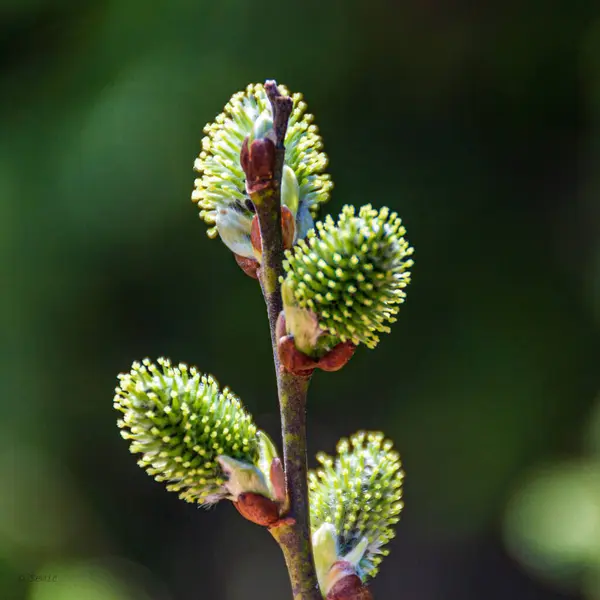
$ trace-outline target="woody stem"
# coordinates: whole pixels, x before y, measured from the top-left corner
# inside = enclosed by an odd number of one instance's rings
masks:
[[[289,517],[293,517],[293,523],[286,523],[270,530],[282,550],[288,570],[292,587],[294,600],[322,600],[314,564],[310,531],[307,474],[306,429],[306,400],[310,377],[293,375],[282,368],[278,357],[276,327],[277,319],[283,307],[279,279],[283,272],[283,246],[281,222],[281,183],[285,152],[284,141],[292,106],[291,98],[281,95],[274,81],[266,81],[265,86],[273,111],[273,132],[271,140],[275,146],[270,170],[272,177],[257,191],[250,194],[256,209],[262,243],[262,251],[259,279],[267,308],[277,381],[280,408],[286,490],[289,501]]]

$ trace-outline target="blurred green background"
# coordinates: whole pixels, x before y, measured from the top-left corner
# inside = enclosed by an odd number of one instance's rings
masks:
[[[387,205],[401,213],[416,251],[413,281],[397,325],[374,352],[361,348],[344,371],[314,377],[309,404],[309,454],[333,450],[336,440],[361,428],[384,429],[402,453],[406,471],[406,507],[390,554],[373,586],[375,598],[417,600],[600,598],[600,8],[596,0],[514,0],[479,3],[454,0],[264,2],[260,1],[0,0],[0,243],[2,359],[0,421],[0,599],[5,600],[280,600],[290,596],[282,557],[267,532],[239,518],[227,502],[207,512],[181,502],[138,468],[118,433],[112,399],[117,374],[139,358],[165,355],[211,373],[241,396],[261,426],[278,439],[276,398],[266,318],[258,285],[243,275],[222,243],[208,240],[190,197],[202,130],[238,88],[272,77],[304,95],[322,133],[336,187],[328,210],[336,214],[344,203]]]

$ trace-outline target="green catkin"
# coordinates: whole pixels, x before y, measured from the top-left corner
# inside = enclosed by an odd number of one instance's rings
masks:
[[[200,209],[200,216],[209,227],[207,234],[212,238],[220,234],[224,242],[235,252],[240,252],[249,235],[253,213],[248,204],[249,199],[245,189],[245,176],[240,163],[240,153],[244,139],[250,135],[259,117],[271,116],[271,107],[263,84],[249,84],[246,89],[233,95],[220,115],[205,126],[201,152],[193,166],[199,174],[191,197]],[[291,95],[293,106],[285,138],[285,164],[294,172],[299,188],[299,204],[297,229],[301,230],[312,227],[312,218],[321,204],[328,201],[333,185],[329,175],[324,172],[328,164],[327,155],[322,151],[323,143],[317,127],[313,123],[314,116],[306,112],[307,106],[298,92]],[[289,95],[287,88],[279,84],[278,89],[283,95]]]
[[[399,454],[392,449],[392,444],[379,432],[358,432],[349,439],[341,439],[337,446],[337,456],[333,458],[325,454],[316,456],[321,466],[315,471],[309,471],[309,490],[311,527],[314,532],[325,523],[335,527],[340,558],[351,552],[366,539],[366,549],[358,564],[358,571],[363,581],[376,575],[382,558],[389,553],[384,547],[395,535],[394,529],[403,506],[402,491],[403,473]]]
[[[148,359],[133,364],[130,372],[119,375],[119,386],[115,389],[114,407],[124,415],[118,422],[122,437],[130,442],[130,452],[142,454],[137,463],[159,482],[167,482],[167,489],[178,493],[181,499],[203,505],[209,505],[229,496],[225,487],[226,479],[217,460],[218,456],[226,456],[255,465],[259,462],[259,439],[257,427],[236,396],[227,388],[220,390],[217,382],[210,376],[200,374],[195,368],[180,364],[174,367],[169,360],[160,358],[157,366]]]
[[[389,333],[389,324],[395,322],[399,307],[406,297],[405,289],[410,281],[413,249],[404,237],[406,232],[399,217],[386,207],[377,210],[366,204],[357,213],[352,205],[344,207],[337,223],[329,216],[308,233],[305,240],[300,240],[293,249],[287,251],[284,266],[285,275],[282,279],[291,288],[297,305],[316,314],[320,329],[342,342],[364,343],[368,348],[374,348],[379,341],[378,333]]]

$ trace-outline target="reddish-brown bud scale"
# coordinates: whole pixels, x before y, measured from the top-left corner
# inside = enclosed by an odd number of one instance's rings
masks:
[[[278,318],[276,328],[278,354],[281,363],[286,370],[295,375],[309,376],[317,368],[330,372],[336,371],[342,368],[352,357],[356,349],[356,345],[348,341],[339,343],[327,353],[319,359],[314,359],[298,350],[296,347],[293,336],[286,334],[286,325],[284,312],[281,312]]]
[[[268,138],[262,138],[253,140],[251,144],[248,143],[248,137],[243,141],[240,157],[240,162],[246,176],[246,190],[250,195],[262,191],[270,186],[273,178],[275,162],[275,146],[272,140]]]
[[[285,317],[285,313],[281,310],[276,321],[275,332],[276,339],[278,340],[287,335],[286,321]]]
[[[289,209],[285,206],[281,206],[281,216],[282,236],[284,249],[291,249],[293,245],[295,233],[295,220],[293,215]],[[262,254],[262,238],[261,236],[258,215],[254,215],[251,225],[251,242],[254,249],[259,256]]]
[[[285,505],[287,500],[286,483],[285,475],[282,463],[280,459],[276,457],[271,462],[269,477],[273,490],[273,494],[277,503],[281,506]]]
[[[346,561],[338,561],[332,567],[329,574],[335,581],[327,594],[326,600],[373,600],[371,593],[357,574],[353,565]]]
[[[337,345],[328,353],[321,358],[318,362],[318,368],[323,369],[321,370],[332,372],[341,369],[352,357],[356,349],[356,345],[351,342],[347,341]]]
[[[284,249],[291,249],[293,246],[295,234],[295,219],[291,211],[287,207],[282,205],[281,208],[281,214],[282,236]]]
[[[317,361],[299,351],[296,347],[293,336],[287,335],[278,339],[277,345],[279,358],[282,366],[289,372],[297,376],[310,376],[318,365]]]
[[[365,586],[357,575],[353,574],[340,579],[332,588],[328,594],[325,600],[373,600],[373,597],[367,587]]]
[[[240,514],[250,521],[259,525],[267,527],[274,525],[279,519],[279,506],[273,501],[261,495],[250,492],[239,494],[237,502],[234,502],[234,505]]]
[[[255,214],[252,219],[251,226],[251,233],[250,237],[252,246],[255,252],[258,256],[262,256],[262,238],[261,236],[258,215]]]
[[[234,257],[238,265],[247,275],[254,279],[258,279],[258,275],[257,271],[260,265],[256,259],[244,257],[234,253]]]
[[[292,517],[279,516],[281,508],[279,504],[270,499],[258,494],[247,492],[239,495],[237,501],[233,503],[235,507],[242,516],[248,520],[256,524],[270,529],[288,525],[294,525],[297,521]]]

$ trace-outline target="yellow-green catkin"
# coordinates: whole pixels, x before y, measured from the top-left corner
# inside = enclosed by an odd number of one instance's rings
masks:
[[[372,349],[378,344],[380,333],[388,333],[406,296],[405,289],[410,281],[413,249],[404,237],[406,232],[398,215],[385,207],[378,210],[366,204],[357,213],[353,206],[345,206],[336,223],[330,216],[320,222],[292,249],[287,251],[284,266],[285,275],[282,279],[293,293],[295,304],[314,313],[322,331],[340,342],[350,341],[356,344],[362,343]]]
[[[237,460],[253,469],[260,461],[260,434],[250,415],[244,408],[238,398],[227,388],[221,389],[213,378],[183,364],[173,365],[166,359],[159,359],[156,364],[146,359],[141,362],[134,362],[130,372],[119,375],[119,384],[115,391],[114,407],[123,414],[118,422],[122,437],[129,441],[131,452],[141,455],[137,463],[158,481],[167,483],[167,489],[178,493],[183,500],[208,505],[232,496],[226,486],[227,480],[217,458],[223,456]]]
[[[318,532],[322,527],[334,533],[337,560],[346,560],[350,557],[363,581],[376,575],[382,558],[389,552],[383,547],[396,535],[394,529],[403,506],[402,493],[403,473],[399,454],[393,448],[392,442],[385,439],[381,432],[359,432],[348,439],[341,439],[337,446],[337,456],[333,457],[321,453],[317,457],[321,467],[309,473],[309,491],[311,526],[313,532]],[[330,536],[317,534],[312,540],[321,537],[326,541]]]
[[[240,153],[244,139],[259,132],[261,136],[267,134],[268,124],[272,122],[272,109],[263,84],[249,84],[246,89],[233,95],[220,115],[205,126],[201,151],[193,166],[198,173],[191,199],[200,207],[200,216],[209,227],[208,234],[211,239],[219,235],[224,243],[236,254],[251,258],[253,253],[250,241],[251,222],[254,214],[254,209],[245,188],[245,175],[240,163]],[[296,219],[296,237],[300,240],[313,225],[313,218],[320,205],[328,201],[333,185],[329,174],[325,173],[328,163],[327,155],[323,151],[323,143],[312,114],[307,113],[307,106],[299,92],[291,94],[293,106],[284,142],[285,146],[284,166],[289,167],[282,185],[289,188],[289,194],[282,193],[282,202],[286,204],[286,197],[291,198],[289,207]],[[285,95],[291,95],[286,86],[278,85],[279,91]]]

